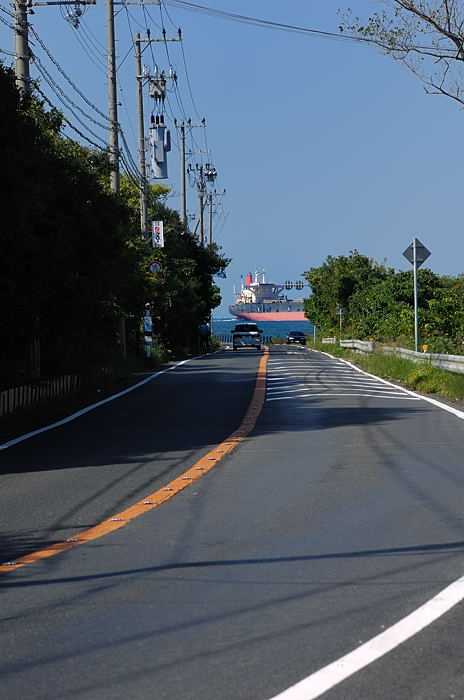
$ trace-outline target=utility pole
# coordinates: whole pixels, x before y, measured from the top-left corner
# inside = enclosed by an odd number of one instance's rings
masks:
[[[112,193],[119,194],[120,188],[118,130],[117,95],[116,72],[115,31],[114,20],[114,0],[106,0],[107,40],[107,69],[108,91],[108,116],[110,124],[109,137],[109,159],[111,168],[110,177],[110,188]],[[118,331],[122,357],[125,361],[127,357],[126,324],[126,320],[124,315],[119,317]]]
[[[203,247],[205,244],[205,231],[204,220],[205,200],[206,186],[207,182],[212,183],[217,176],[217,172],[215,168],[208,163],[206,163],[204,169],[203,165],[196,165],[196,170],[198,174],[197,179],[197,189],[199,197],[199,218],[196,226],[195,227],[195,233],[199,222],[200,232],[200,243]],[[212,234],[212,222],[210,225],[210,237]],[[192,172],[194,169],[189,166],[188,172]],[[208,196],[207,202],[210,201]]]
[[[211,246],[213,239],[213,195],[211,192],[208,197],[209,211],[209,243]]]
[[[201,246],[204,246],[204,203],[205,185],[205,181],[203,173],[203,167],[201,164],[199,167],[199,176],[198,185],[199,203],[200,239]]]
[[[163,102],[164,98],[165,78],[160,76],[159,80],[155,79],[150,76],[147,68],[142,69],[142,51],[141,46],[142,42],[147,44],[164,41],[181,41],[181,33],[179,29],[178,39],[168,39],[164,37],[161,39],[151,39],[148,32],[148,39],[142,39],[140,33],[137,33],[134,40],[135,50],[137,93],[138,117],[139,167],[141,179],[140,196],[140,213],[141,233],[143,240],[148,240],[150,236],[148,224],[148,185],[146,159],[145,129],[144,124],[143,95],[143,83],[145,78],[148,83],[156,83],[150,94]]]
[[[185,135],[185,125],[183,120],[180,126],[180,153],[181,175],[181,219],[186,230],[188,225],[187,220],[187,211],[186,188],[186,158]]]
[[[203,182],[214,183],[217,176],[217,172],[215,168],[207,162],[205,166],[204,177]],[[208,201],[210,206],[209,213],[210,222],[209,223],[209,243],[212,244],[212,206],[213,198],[212,193],[209,193]],[[202,244],[204,244],[204,234],[202,234]]]
[[[209,216],[209,244],[212,244],[213,240],[213,215],[214,211],[213,207],[215,198],[221,198],[227,194],[225,189],[221,192],[214,190],[208,194]],[[212,177],[216,177],[215,173]]]
[[[187,231],[188,229],[187,202],[186,179],[186,172],[191,172],[191,167],[190,165],[187,171],[186,164],[186,145],[185,124],[183,120],[179,127],[180,159],[180,173],[181,195],[181,219]],[[205,128],[205,119],[202,119],[201,124],[196,125],[191,123],[189,118],[187,122],[187,127],[189,130],[195,128]],[[209,153],[199,153],[196,155],[209,155]],[[174,123],[177,128],[177,120],[174,118]],[[195,229],[195,234],[199,222],[197,222]],[[193,155],[191,152],[189,155]]]
[[[28,15],[27,0],[15,0],[14,5],[14,28],[15,50],[15,70],[16,84],[22,96],[26,96],[30,94],[30,72],[29,68],[30,54],[28,39]]]
[[[142,239],[146,240],[149,238],[148,225],[148,216],[147,187],[145,145],[144,119],[143,104],[143,82],[141,54],[141,36],[138,32],[135,39],[136,71],[138,102],[138,128],[139,150],[139,165],[141,178],[140,197],[140,219]]]
[[[112,167],[110,177],[110,188],[113,193],[119,193],[120,189],[119,158],[118,133],[117,95],[116,74],[115,30],[114,25],[114,0],[106,0],[107,38],[108,76],[108,115],[110,123],[109,140],[109,159]]]

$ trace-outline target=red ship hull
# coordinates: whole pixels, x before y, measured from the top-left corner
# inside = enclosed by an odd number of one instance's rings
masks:
[[[290,321],[308,321],[308,320],[303,311],[282,311],[280,312],[244,312],[239,314],[237,313],[233,314],[239,319],[250,321],[279,321],[283,322]]]

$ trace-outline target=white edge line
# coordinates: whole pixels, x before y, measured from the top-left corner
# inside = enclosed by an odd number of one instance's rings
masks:
[[[163,374],[173,370],[183,364],[197,358],[189,358],[151,375],[147,378],[130,387],[96,403],[90,405],[62,419],[44,427],[35,430],[20,436],[0,445],[0,451],[8,449],[8,448],[42,433],[53,429],[68,423],[89,412],[105,404],[133,391]]]
[[[364,667],[375,661],[425,628],[464,599],[464,577],[461,577],[440,592],[424,604],[392,626],[351,652],[315,672],[276,696],[269,700],[313,700]]]

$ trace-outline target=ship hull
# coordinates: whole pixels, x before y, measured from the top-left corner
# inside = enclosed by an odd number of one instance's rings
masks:
[[[234,291],[236,302],[229,306],[230,314],[240,320],[259,322],[269,321],[276,322],[308,321],[304,311],[304,298],[290,299],[280,293],[284,290],[284,285],[276,285],[272,283],[266,283],[263,276],[262,282],[258,282],[258,273],[256,273],[256,281],[252,282],[251,272],[247,276],[246,284],[242,286],[241,292],[238,294]]]
[[[280,311],[278,312],[232,312],[235,317],[241,320],[250,321],[270,321],[274,322],[303,321],[308,321],[308,320],[303,311]]]

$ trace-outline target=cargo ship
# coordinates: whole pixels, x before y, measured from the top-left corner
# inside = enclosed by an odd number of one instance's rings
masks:
[[[257,270],[253,278],[251,273],[247,274],[239,292],[234,290],[235,301],[229,307],[230,314],[242,320],[253,321],[307,321],[304,311],[304,299],[288,299],[286,295],[282,293],[284,289],[290,289],[294,286],[290,281],[282,285],[266,282],[264,270]],[[295,287],[300,290],[304,286],[302,282],[296,282]]]

